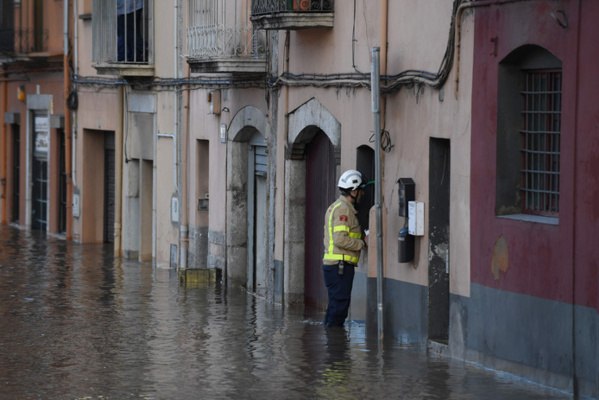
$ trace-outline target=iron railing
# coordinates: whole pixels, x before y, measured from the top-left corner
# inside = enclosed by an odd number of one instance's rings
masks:
[[[44,29],[41,24],[37,24],[33,21],[39,21],[36,14],[32,20],[26,17],[19,8],[17,13],[15,13],[15,4],[14,0],[0,0],[0,53],[7,54],[23,54],[35,52],[44,52],[48,50],[48,43],[49,33],[48,29]],[[41,13],[41,9],[37,9],[36,13]]]
[[[47,29],[41,30],[26,30],[4,29],[0,29],[0,53],[4,53],[25,54],[35,52],[43,52],[48,50],[48,41],[49,33]]]
[[[263,58],[265,55],[265,49],[263,44],[263,34],[259,31],[254,30],[250,27],[243,27],[233,28],[222,25],[214,25],[216,26],[190,27],[187,34],[187,42],[189,54],[191,58],[201,59],[206,58]]]
[[[334,0],[252,0],[252,16],[284,12],[333,12],[334,6]]]
[[[188,56],[193,59],[245,59],[249,58],[260,59],[265,58],[265,32],[256,30],[252,27],[246,7],[248,0],[190,0],[189,27],[187,31],[187,46]]]

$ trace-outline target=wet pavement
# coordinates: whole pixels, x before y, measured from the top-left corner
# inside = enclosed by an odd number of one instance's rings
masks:
[[[102,245],[82,245],[6,226],[0,228],[0,399],[392,399],[427,400],[440,399],[530,400],[569,399],[568,395],[453,359],[427,356],[422,350],[400,347],[391,341],[382,345],[366,336],[364,325],[353,322],[340,329],[326,330],[320,323],[322,313],[274,306],[241,290],[216,287],[187,289],[180,287],[173,271],[131,261],[113,260],[111,247]]]

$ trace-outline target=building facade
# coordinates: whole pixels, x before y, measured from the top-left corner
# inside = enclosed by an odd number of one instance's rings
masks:
[[[598,5],[586,0],[446,0],[442,2],[295,0],[276,2],[262,0],[90,1],[50,2],[65,20],[47,18],[55,42],[43,55],[9,49],[3,63],[3,169],[2,221],[58,233],[81,243],[113,242],[116,255],[178,270],[182,283],[204,273],[278,303],[324,309],[328,300],[322,277],[322,218],[327,206],[339,195],[335,185],[343,170],[359,169],[372,181],[380,164],[381,205],[382,227],[376,224],[374,190],[369,191],[358,218],[371,231],[370,242],[356,270],[350,319],[364,322],[373,335],[382,322],[384,334],[404,344],[429,348],[584,396],[597,398],[597,250],[593,243],[599,232],[595,178],[599,160],[592,95],[597,52],[592,40]],[[371,74],[375,47],[380,55],[380,151],[376,151]],[[30,187],[40,173],[49,175],[47,197]],[[37,226],[37,204],[46,204],[47,225]],[[15,19],[28,2],[12,2]],[[377,235],[382,241],[382,253],[377,261]],[[26,102],[9,94],[27,92]],[[36,166],[45,156],[49,167]],[[46,63],[39,74],[38,56]],[[42,145],[49,136],[47,153]]]
[[[62,18],[52,18],[52,14],[62,16],[63,7],[61,2],[3,1],[2,6],[1,53],[0,58],[2,65],[2,163],[0,171],[2,186],[2,224],[13,223],[50,233],[66,235],[69,229],[68,177],[70,146],[66,100],[68,94],[64,71],[68,62],[64,57],[63,34],[65,29]]]
[[[599,11],[596,2],[577,1],[573,2],[521,2],[480,7],[476,10],[473,80],[476,84],[472,94],[471,297],[452,296],[451,308],[455,310],[456,341],[462,346],[458,353],[503,370],[514,371],[571,391],[580,396],[597,397],[597,248],[593,243],[598,234],[596,172],[599,168],[596,135],[597,117],[591,92],[596,83],[595,68],[599,59],[595,46],[590,45],[597,29],[592,22]]]

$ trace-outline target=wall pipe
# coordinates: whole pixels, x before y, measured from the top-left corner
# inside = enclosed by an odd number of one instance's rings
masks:
[[[183,133],[182,124],[182,96],[181,87],[177,86],[175,92],[175,113],[176,135],[175,142],[178,152],[175,158],[175,193],[179,196],[180,224],[179,238],[180,258],[178,265],[179,268],[184,269],[188,268],[188,253],[189,239],[187,185],[187,145],[186,140],[182,140]],[[174,17],[174,72],[177,79],[180,79],[182,75],[182,60],[180,56],[182,47],[183,17],[182,0],[177,0],[175,4]]]
[[[455,59],[454,60],[456,75],[454,83],[454,93],[457,99],[459,84],[459,65],[461,42],[461,18],[464,10],[470,8],[475,8],[496,5],[500,5],[518,2],[530,1],[532,0],[480,0],[476,1],[472,0],[468,2],[463,3],[457,8],[455,19],[456,19],[455,42],[456,50],[454,55]]]
[[[124,104],[125,90],[123,86],[118,86],[118,97],[116,109],[117,110],[118,122],[116,126],[115,139],[115,154],[116,158],[115,179],[115,211],[114,234],[114,254],[117,258],[122,256],[122,214],[123,202],[122,198],[123,188],[123,170],[124,148],[124,131],[125,115]]]
[[[68,0],[63,0],[63,64],[64,78],[65,124],[64,128],[65,142],[65,162],[66,184],[66,195],[67,199],[66,210],[67,214],[66,223],[66,239],[71,241],[73,232],[72,203],[73,193],[72,170],[72,155],[73,151],[72,144],[72,114],[67,106],[67,100],[69,96],[71,83],[69,52],[69,15]]]
[[[372,103],[372,111],[374,115],[375,151],[375,197],[376,231],[377,275],[377,326],[379,342],[384,339],[384,254],[383,250],[384,246],[384,235],[382,200],[382,187],[383,185],[382,174],[383,155],[381,151],[381,123],[385,117],[384,113],[385,103],[383,98],[381,106],[380,85],[380,76],[386,74],[387,54],[388,22],[388,0],[381,0],[379,4],[380,6],[380,12],[381,28],[379,32],[379,37],[380,47],[374,47],[372,50],[371,85]]]
[[[578,361],[577,349],[578,345],[577,334],[576,292],[576,281],[577,277],[576,270],[576,253],[577,233],[576,229],[577,211],[577,207],[573,207],[572,216],[572,232],[571,236],[572,254],[572,296],[571,300],[572,314],[572,322],[571,326],[572,338],[572,389],[574,398],[579,398],[580,394],[580,386],[578,374]],[[579,0],[578,7],[576,41],[576,54],[575,58],[576,62],[575,82],[575,86],[577,93],[580,87],[580,67],[582,62],[581,57],[581,32],[582,26],[581,22],[582,8],[582,0]],[[578,132],[579,116],[579,102],[580,96],[576,95],[574,101],[574,108],[575,112],[573,132]],[[577,178],[578,162],[573,162],[573,188],[572,193],[577,194]],[[574,160],[580,160],[578,151],[579,146],[576,134],[573,143],[573,148]],[[599,383],[596,380],[595,385]]]
[[[383,282],[384,278],[383,257],[383,239],[381,203],[382,197],[381,166],[381,141],[380,134],[376,134],[380,129],[380,62],[380,47],[372,47],[371,79],[372,109],[374,116],[375,148],[375,196],[376,218],[377,282],[377,315],[378,337],[381,342],[384,337]]]
[[[73,1],[73,55],[74,73],[78,75],[79,71],[78,54],[78,1]],[[77,140],[77,110],[73,110],[72,113],[73,117],[72,140],[73,153],[72,156],[72,175],[73,189],[77,188],[76,169],[76,160],[77,150],[76,146]],[[76,91],[76,83],[73,84]]]

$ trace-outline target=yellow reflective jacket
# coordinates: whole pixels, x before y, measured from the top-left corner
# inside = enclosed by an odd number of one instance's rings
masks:
[[[356,216],[357,212],[349,199],[342,195],[334,203],[330,205],[325,214],[324,235],[324,254],[323,263],[329,265],[335,264],[342,260],[353,264],[357,264],[359,260],[361,250],[366,246],[362,239],[361,228]]]

